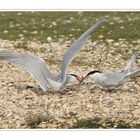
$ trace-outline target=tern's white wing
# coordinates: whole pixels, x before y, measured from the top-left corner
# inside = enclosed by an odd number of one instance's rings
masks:
[[[137,54],[133,54],[125,67],[122,71],[125,72],[130,72],[131,67],[135,60],[137,56]]]
[[[63,59],[61,67],[60,81],[63,82],[65,81],[66,77],[66,73],[67,67],[71,61],[75,58],[76,54],[77,53],[79,52],[81,47],[84,45],[87,40],[91,35],[91,33],[95,32],[96,30],[101,24],[104,20],[105,19],[102,19],[98,21],[95,25],[90,28],[83,34],[78,38],[79,39],[75,41],[68,49],[65,53]]]
[[[5,51],[1,51],[0,54],[0,59],[2,59],[6,60],[11,63],[16,65],[27,70],[39,84],[43,90],[43,91],[47,91],[47,85],[48,85],[47,81],[46,76],[50,78],[53,78],[53,76],[47,68],[46,64],[45,64],[44,60],[38,57],[27,54],[22,54],[9,52]]]

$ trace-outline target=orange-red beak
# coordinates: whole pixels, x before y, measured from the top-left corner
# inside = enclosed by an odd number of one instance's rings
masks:
[[[81,79],[78,75],[76,78],[78,82],[79,81],[80,84],[82,77]]]
[[[79,82],[81,83],[89,77],[87,76],[84,77],[83,76]]]

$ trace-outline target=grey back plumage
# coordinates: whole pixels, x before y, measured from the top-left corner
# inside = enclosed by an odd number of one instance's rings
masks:
[[[115,86],[116,85],[120,85],[124,82],[128,80],[128,78],[134,77],[135,76],[140,73],[140,68],[137,68],[137,69],[131,72],[125,73],[127,72],[118,72],[110,74],[106,74],[106,79],[103,80],[107,82],[104,82],[104,84],[107,83],[105,84],[111,85],[111,84]]]
[[[101,81],[101,85],[104,86],[117,86],[121,84],[126,76],[127,76],[125,73],[121,72],[116,72],[114,73],[107,73],[103,74],[103,77]]]

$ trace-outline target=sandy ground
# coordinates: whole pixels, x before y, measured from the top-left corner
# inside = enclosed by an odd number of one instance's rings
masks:
[[[97,85],[93,84],[87,84],[80,88],[76,90],[70,90],[63,94],[59,93],[44,93],[42,90],[30,75],[26,71],[19,68],[11,65],[5,61],[0,60],[0,128],[72,128],[76,126],[82,120],[93,120],[97,123],[99,123],[99,128],[114,128],[118,126],[118,122],[122,122],[132,128],[140,126],[140,88],[139,84],[140,78],[130,79],[128,82],[111,93],[103,91],[101,87]],[[74,60],[69,67],[69,73],[73,73],[78,74],[81,76],[92,70],[99,69],[104,72],[108,72],[121,70],[124,67],[128,60],[134,52],[138,52],[140,50],[140,46],[139,41],[133,41],[134,44],[130,44],[125,40],[121,39],[116,42],[110,39],[103,41],[101,38],[100,40],[92,42],[89,40],[87,44],[83,48]],[[20,41],[16,41],[0,40],[0,50],[9,50],[17,52],[25,52],[31,54],[37,55],[44,59],[46,63],[52,71],[56,74],[59,72],[60,65],[64,51],[66,50],[70,43],[69,41],[63,43],[63,39],[60,39],[57,43],[53,42],[46,44],[42,44],[38,42],[28,42],[28,50],[20,49],[16,49],[12,47]],[[134,68],[140,66],[140,60],[137,58]],[[101,120],[97,122],[96,120]]]

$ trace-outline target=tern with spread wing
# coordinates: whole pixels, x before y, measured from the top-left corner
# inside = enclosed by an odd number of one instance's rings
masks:
[[[100,71],[96,70],[90,72],[84,77],[83,78],[81,81],[83,81],[88,78],[92,78],[90,79],[95,83],[100,85],[108,89],[106,90],[108,91],[112,91],[113,87],[116,87],[121,85],[129,79],[127,78],[133,77],[139,73],[140,73],[140,68],[136,69],[137,70],[131,71],[131,69],[132,65],[135,60],[137,56],[136,54],[133,54],[131,58],[127,64],[124,68],[124,69],[119,72],[109,73],[101,73]]]
[[[56,76],[53,75],[48,69],[48,68],[43,59],[39,58],[39,57],[27,54],[17,53],[5,51],[1,51],[0,54],[0,59],[6,60],[12,64],[13,64],[22,68],[28,71],[32,77],[36,80],[43,90],[45,92],[49,90],[47,89],[50,89],[54,91],[60,91],[69,83],[75,80],[78,80],[80,83],[80,77],[74,74],[67,74],[67,68],[71,61],[75,58],[76,54],[80,51],[81,48],[86,42],[93,32],[97,31],[96,30],[101,24],[104,20],[104,18],[100,20],[95,24],[95,25],[90,28],[75,41],[68,49],[64,54],[61,66],[61,73]]]

